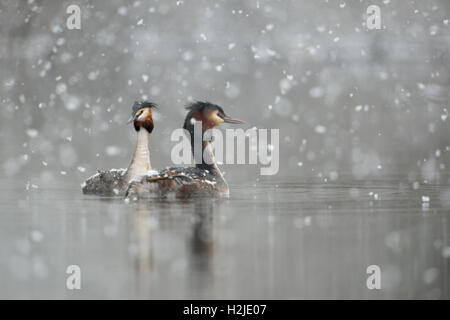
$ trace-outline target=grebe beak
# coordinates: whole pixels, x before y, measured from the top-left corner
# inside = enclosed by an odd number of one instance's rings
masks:
[[[225,123],[236,124],[245,124],[245,122],[241,120],[230,118],[232,117],[227,116],[223,116],[223,120]]]

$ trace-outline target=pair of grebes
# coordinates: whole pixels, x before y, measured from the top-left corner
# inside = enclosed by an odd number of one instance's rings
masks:
[[[92,194],[104,196],[125,196],[133,199],[151,197],[166,198],[172,194],[178,198],[199,197],[197,196],[225,197],[229,195],[229,187],[217,165],[208,139],[203,139],[205,132],[223,123],[241,124],[245,122],[227,116],[220,106],[207,102],[195,102],[186,107],[188,112],[185,119],[183,127],[190,134],[192,151],[194,155],[194,127],[197,121],[201,121],[202,135],[202,160],[194,167],[171,167],[158,171],[152,170],[150,159],[149,138],[154,127],[152,111],[157,106],[153,103],[146,101],[142,102],[135,102],[132,108],[132,115],[128,123],[132,122],[137,133],[137,140],[136,149],[131,162],[127,169],[114,169],[107,171],[100,171],[86,180],[82,185],[83,194]]]

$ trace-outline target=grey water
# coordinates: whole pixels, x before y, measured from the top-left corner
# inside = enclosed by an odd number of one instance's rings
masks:
[[[450,90],[450,0],[358,1],[262,0],[242,1],[131,1],[115,0],[107,1],[1,0],[0,5],[0,298],[125,299],[191,298],[382,299],[448,299],[450,282],[450,173],[449,112]],[[121,199],[82,196],[79,184],[98,169],[122,168],[128,166],[137,139],[133,127],[125,125],[135,100],[149,100],[160,105],[153,115],[155,126],[150,138],[151,162],[155,169],[175,165],[170,155],[175,144],[170,135],[183,124],[186,102],[205,99],[222,106],[228,115],[248,122],[238,128],[279,129],[279,157],[279,170],[274,176],[261,176],[259,165],[223,165],[232,192],[229,199],[139,201],[127,203]],[[78,265],[81,271],[81,290],[67,290],[67,266]],[[73,31],[67,27],[67,7],[76,4],[80,7],[81,27]],[[381,17],[380,29],[367,28],[367,8],[378,4]],[[369,270],[379,270],[380,289],[369,289],[376,274]]]
[[[126,203],[123,199],[85,196],[69,182],[56,188],[26,190],[12,181],[2,181],[0,193],[0,269],[0,298],[39,299],[283,299],[401,299],[410,298],[429,299],[450,298],[449,238],[448,191],[437,185],[421,185],[419,189],[388,179],[363,182],[343,181],[334,183],[260,182],[253,184],[231,184],[230,199],[148,200]],[[81,271],[81,290],[69,290],[66,286],[68,265],[78,265]],[[380,267],[381,289],[368,289],[366,281],[370,275],[366,269],[372,264]]]

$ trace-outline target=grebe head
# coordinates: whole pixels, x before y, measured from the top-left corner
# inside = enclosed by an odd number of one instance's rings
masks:
[[[157,107],[157,105],[151,102],[145,101],[136,101],[132,107],[132,113],[131,117],[128,122],[129,123],[133,122],[135,130],[139,131],[142,127],[150,133],[152,132],[154,126],[152,116],[152,109]]]
[[[183,128],[186,129],[191,126],[197,121],[202,121],[202,130],[205,131],[223,123],[242,124],[246,122],[236,119],[234,119],[226,115],[224,111],[220,106],[213,104],[209,102],[205,102],[197,101],[187,106],[188,113],[185,120]]]

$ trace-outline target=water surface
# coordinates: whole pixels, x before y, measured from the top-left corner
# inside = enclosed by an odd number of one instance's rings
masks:
[[[71,184],[49,189],[30,187],[28,191],[14,181],[2,181],[0,193],[0,238],[1,298],[46,298],[78,299],[82,298],[157,299],[246,299],[377,298],[417,298],[424,299],[449,298],[449,260],[450,254],[449,231],[448,189],[440,186],[424,185],[416,190],[409,185],[386,179],[381,181],[361,182],[352,181],[327,184],[262,182],[257,184],[231,185],[231,199],[215,200],[211,199],[143,201],[127,204],[121,199],[102,198],[82,195],[79,189]],[[82,289],[66,290],[66,267],[73,264],[80,266],[82,275]],[[366,285],[368,265],[378,265],[381,270],[381,290],[369,290]]]

